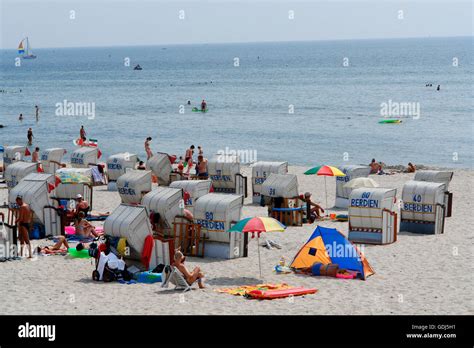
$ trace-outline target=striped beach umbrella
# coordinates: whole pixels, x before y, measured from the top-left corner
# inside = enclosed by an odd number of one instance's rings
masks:
[[[258,242],[257,245],[259,262],[259,266],[260,278],[262,278],[261,270],[260,249],[259,237],[262,232],[285,232],[286,226],[281,223],[277,220],[273,218],[269,217],[248,217],[250,218],[245,218],[239,221],[228,230],[228,232],[247,233],[252,233],[252,237],[253,239],[256,233]]]
[[[312,168],[303,173],[306,175],[311,175],[324,176],[325,182],[325,195],[326,209],[328,209],[327,197],[327,193],[326,178],[328,176],[345,176],[345,175],[342,171],[337,168],[333,166],[324,165],[320,165]]]

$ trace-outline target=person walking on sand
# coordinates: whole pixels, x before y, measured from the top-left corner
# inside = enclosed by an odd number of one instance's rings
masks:
[[[86,141],[86,132],[83,125],[81,125],[80,132],[80,138],[83,142]]]
[[[32,258],[32,253],[29,235],[30,226],[32,221],[32,212],[28,204],[23,201],[23,197],[19,195],[16,198],[16,203],[18,206],[18,216],[16,220],[16,223],[18,227],[20,244],[20,255],[23,256],[23,250],[24,244],[27,244],[28,246],[29,255],[28,258]]]
[[[153,155],[150,145],[150,143],[152,140],[152,138],[151,137],[147,137],[144,144],[145,149],[147,156],[147,160],[151,158]]]
[[[38,123],[39,119],[39,108],[36,104],[35,107],[35,114],[36,120]]]
[[[33,137],[34,139],[32,128],[29,128],[27,132],[28,145],[30,145],[31,146],[33,142]]]

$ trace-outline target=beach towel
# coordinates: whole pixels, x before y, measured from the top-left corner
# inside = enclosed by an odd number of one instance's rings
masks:
[[[74,235],[67,235],[66,238],[68,242],[79,242],[88,243],[93,241],[95,239],[92,237],[86,237]],[[53,239],[56,243],[58,240],[57,238],[53,238]]]
[[[265,284],[250,285],[246,286],[242,286],[234,288],[227,288],[215,289],[216,292],[227,293],[236,296],[245,296],[248,292],[256,290],[266,291],[267,290],[282,290],[295,288],[285,283],[275,284],[263,283]]]
[[[105,183],[103,177],[103,176],[100,172],[97,166],[95,166],[91,168],[92,178],[93,176],[93,181],[96,183]]]
[[[141,257],[142,264],[148,269],[154,244],[154,240],[152,235],[148,235],[145,239]]]

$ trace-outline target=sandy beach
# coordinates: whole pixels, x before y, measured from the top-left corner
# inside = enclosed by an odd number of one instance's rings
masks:
[[[367,281],[305,276],[293,274],[276,275],[272,270],[283,255],[289,263],[319,223],[305,224],[301,227],[288,227],[284,233],[274,233],[265,237],[278,241],[283,246],[282,250],[261,248],[263,282],[269,283],[286,283],[293,286],[315,287],[319,291],[313,295],[269,301],[248,300],[241,297],[215,292],[220,288],[262,283],[258,275],[257,243],[255,238],[249,244],[249,257],[230,260],[188,258],[188,266],[199,265],[206,275],[207,289],[200,290],[195,287],[187,293],[161,288],[161,284],[129,284],[94,282],[90,276],[94,268],[91,259],[72,259],[62,256],[44,256],[0,263],[0,276],[1,290],[0,313],[8,315],[19,314],[68,314],[72,315],[95,314],[135,315],[142,314],[212,314],[267,314],[271,315],[282,314],[418,314],[474,314],[472,269],[474,237],[473,230],[472,186],[474,175],[473,170],[456,170],[449,189],[454,193],[453,216],[446,219],[445,235],[417,235],[400,231],[397,243],[383,246],[364,246],[362,250],[375,272]],[[303,175],[304,167],[290,167],[289,172],[298,175],[299,192],[311,191],[315,201],[324,203],[324,180],[320,177]],[[95,187],[93,209],[99,211],[111,211],[121,203],[117,192],[108,192],[106,186]],[[404,183],[413,178],[413,174],[370,175],[382,187],[396,188],[398,198]],[[266,216],[266,208],[251,204],[251,193],[244,204],[242,216]],[[347,235],[348,222],[322,221],[320,225],[336,228]],[[334,205],[335,179],[330,177],[327,182],[329,205]],[[0,202],[7,201],[7,189],[0,189]],[[33,240],[34,245],[52,243]],[[250,169],[245,167],[245,175],[251,176]]]

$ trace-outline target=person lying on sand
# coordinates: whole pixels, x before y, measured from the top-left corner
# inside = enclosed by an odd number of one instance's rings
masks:
[[[189,285],[192,285],[196,281],[198,282],[198,286],[202,289],[205,288],[203,280],[204,276],[199,267],[195,267],[192,272],[188,271],[184,264],[185,258],[182,252],[176,249],[174,257],[174,265],[183,275]]]
[[[67,249],[65,250],[66,252],[69,247],[69,245],[67,241],[65,236],[60,235],[59,237],[58,235],[58,242],[57,242],[52,246],[43,246],[45,247],[38,246],[36,249],[37,253],[46,253],[46,254],[50,251],[54,251],[61,250],[63,245]]]
[[[85,221],[85,216],[84,212],[80,211],[78,215],[77,219],[75,223],[75,235],[87,238],[92,237],[90,236],[98,237],[98,233],[95,230],[95,226],[91,225],[86,219]]]

